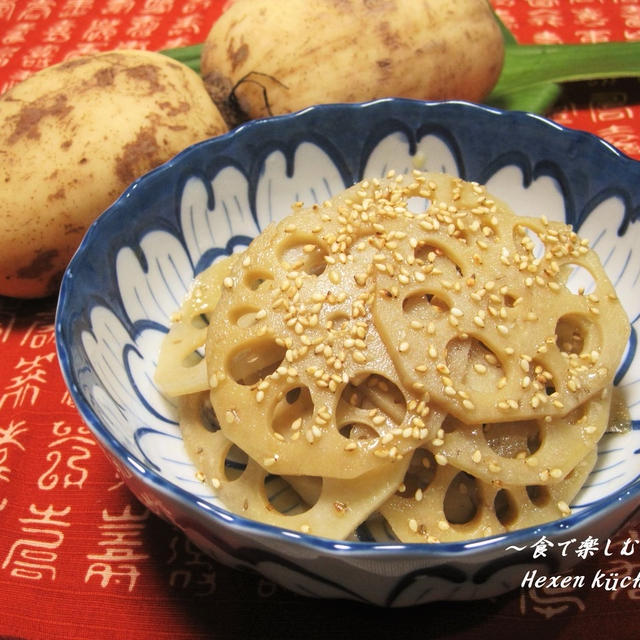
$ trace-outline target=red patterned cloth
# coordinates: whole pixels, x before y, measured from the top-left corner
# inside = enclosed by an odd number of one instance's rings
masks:
[[[351,603],[310,600],[289,593],[258,577],[233,571],[204,556],[178,531],[145,510],[122,483],[77,414],[59,373],[53,334],[54,300],[23,302],[0,298],[0,636],[29,639],[106,638],[266,638],[443,637],[465,640],[477,638],[640,638],[640,586],[611,589],[589,586],[601,571],[623,577],[640,573],[640,518],[631,519],[613,539],[581,547],[586,560],[577,571],[587,577],[587,586],[532,586],[486,602],[432,604],[409,610],[380,610]],[[201,42],[222,9],[222,0],[0,0],[0,93],[37,70],[80,53],[117,48],[161,49]],[[493,0],[493,5],[521,42],[558,43],[640,39],[640,0]],[[560,123],[596,133],[640,160],[640,83],[636,80],[572,84],[552,116]]]

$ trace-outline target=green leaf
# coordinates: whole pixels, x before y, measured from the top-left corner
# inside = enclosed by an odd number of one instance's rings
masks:
[[[487,105],[506,110],[523,111],[540,114],[547,114],[557,101],[562,91],[562,85],[555,83],[547,83],[497,96],[492,95],[484,101]]]
[[[202,44],[189,45],[191,46],[174,48],[162,50],[159,52],[165,55],[188,66],[199,74],[200,70],[200,60],[202,48]]]
[[[506,45],[504,65],[499,79],[488,99],[491,104],[507,100],[509,94],[550,84],[598,79],[640,76],[640,42],[607,42],[590,44],[534,45]]]

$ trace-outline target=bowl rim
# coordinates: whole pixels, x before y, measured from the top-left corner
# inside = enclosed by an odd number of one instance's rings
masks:
[[[129,196],[145,182],[161,180],[163,175],[201,146],[224,147],[240,136],[245,136],[263,127],[276,127],[294,120],[305,120],[324,110],[328,113],[382,108],[386,105],[418,104],[434,110],[451,105],[473,115],[481,113],[500,118],[513,118],[527,122],[534,121],[540,126],[603,148],[615,162],[620,162],[640,173],[640,163],[595,134],[566,127],[537,114],[520,111],[510,111],[459,100],[437,101],[424,101],[402,98],[383,98],[366,102],[315,105],[293,113],[263,118],[244,123],[224,134],[192,144],[164,163],[133,181],[122,193],[89,227],[63,275],[55,315],[55,337],[58,360],[64,381],[80,415],[109,457],[121,462],[129,473],[188,509],[201,510],[210,516],[217,526],[234,528],[253,539],[258,532],[263,538],[294,543],[315,551],[356,554],[382,560],[416,555],[451,561],[475,555],[479,550],[505,551],[499,544],[508,540],[509,545],[527,545],[533,537],[567,535],[574,529],[613,514],[618,509],[635,500],[640,504],[640,476],[611,494],[598,499],[566,517],[543,524],[481,538],[456,542],[380,542],[337,540],[299,532],[249,519],[201,499],[163,477],[143,459],[135,456],[122,444],[114,438],[91,407],[76,381],[72,365],[72,347],[67,340],[67,327],[63,321],[73,293],[76,268],[98,237],[105,218],[128,205]],[[628,515],[639,506],[631,506]]]

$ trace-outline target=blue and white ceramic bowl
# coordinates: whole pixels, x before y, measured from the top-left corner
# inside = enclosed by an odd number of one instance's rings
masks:
[[[568,130],[535,115],[504,112],[459,102],[437,103],[387,99],[367,104],[317,106],[296,114],[247,123],[227,135],[197,144],[133,184],[91,227],[65,275],[60,295],[56,328],[61,367],[76,405],[107,454],[135,494],[150,509],[182,529],[198,545],[224,564],[251,569],[299,593],[318,597],[347,598],[389,606],[408,606],[435,600],[485,598],[518,587],[531,568],[550,576],[569,569],[580,559],[573,553],[560,553],[561,541],[609,537],[638,505],[640,496],[640,357],[636,353],[640,295],[640,224],[640,165],[592,135]],[[633,324],[630,342],[616,379],[630,409],[634,427],[626,433],[606,435],[601,444],[598,464],[566,519],[535,528],[466,543],[406,545],[392,541],[338,542],[259,524],[227,512],[197,479],[180,439],[175,407],[154,387],[153,378],[160,342],[194,275],[217,258],[246,246],[269,222],[289,211],[291,202],[319,203],[360,179],[414,168],[452,173],[482,183],[520,213],[571,222],[598,252]],[[533,552],[542,537],[554,544],[545,554]]]

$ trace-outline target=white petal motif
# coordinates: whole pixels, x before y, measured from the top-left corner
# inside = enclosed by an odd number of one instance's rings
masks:
[[[508,165],[497,171],[486,183],[488,192],[508,204],[517,215],[532,217],[540,217],[544,215],[547,219],[562,222],[566,222],[566,210],[564,198],[557,181],[549,176],[541,176],[532,181],[529,186],[525,186],[524,175],[522,169],[515,165]]]
[[[411,156],[409,140],[403,132],[394,132],[381,140],[369,156],[363,175],[364,178],[380,178],[384,176],[391,170],[405,174],[415,169],[431,172],[442,172],[457,176],[461,175],[455,158],[448,145],[440,137],[433,135],[427,135],[418,142],[415,154]]]
[[[588,239],[592,248],[597,252],[608,276],[611,280],[631,322],[636,321],[640,315],[640,296],[637,292],[637,287],[640,280],[640,249],[634,242],[635,233],[632,229],[634,222],[624,235],[618,235],[618,231],[622,223],[624,214],[624,203],[620,198],[612,197],[604,201],[592,210],[578,230],[580,235]]]
[[[316,145],[308,142],[303,142],[296,149],[292,162],[293,170],[291,177],[287,175],[287,163],[283,151],[274,151],[265,158],[263,170],[258,181],[256,195],[256,212],[260,229],[264,229],[271,222],[280,220],[291,212],[291,205],[296,202],[303,202],[305,206],[319,204],[344,190],[345,185],[336,166],[328,155]]]
[[[103,388],[93,387],[94,406],[108,428],[116,434],[119,441],[132,451],[132,439],[139,428],[151,428],[173,434],[177,433],[177,426],[170,421],[170,409],[167,403],[154,395],[156,391],[149,379],[150,372],[154,367],[152,360],[146,361],[137,354],[147,352],[151,336],[148,332],[138,345],[115,314],[102,306],[95,306],[90,313],[91,331],[82,332],[82,344],[93,369]],[[159,415],[158,408],[163,410],[166,416]]]
[[[211,187],[213,198],[213,207],[209,208],[209,190],[201,178],[193,177],[186,181],[181,198],[180,223],[187,248],[193,264],[196,265],[207,251],[216,248],[224,249],[231,238],[235,236],[256,237],[258,229],[251,213],[247,178],[235,167],[228,166],[220,170],[211,182]]]
[[[193,277],[193,269],[184,248],[175,236],[165,231],[156,230],[146,234],[140,242],[140,251],[142,255],[138,255],[131,247],[124,247],[118,253],[116,261],[117,280],[122,301],[129,319],[133,322],[140,320],[150,320],[167,327],[170,315],[179,307]]]

